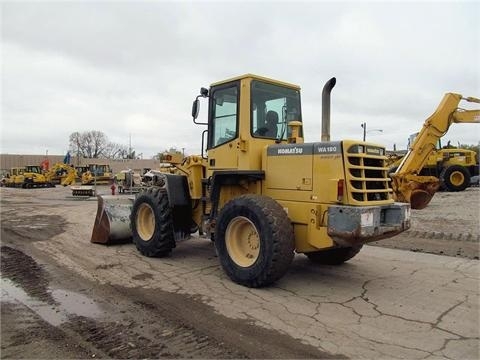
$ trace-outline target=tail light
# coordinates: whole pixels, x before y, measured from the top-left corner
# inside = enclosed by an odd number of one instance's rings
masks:
[[[344,190],[344,179],[339,179],[337,183],[337,201],[341,202],[343,200]]]

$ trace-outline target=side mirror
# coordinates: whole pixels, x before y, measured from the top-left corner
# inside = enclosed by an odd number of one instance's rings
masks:
[[[200,105],[198,98],[197,99],[193,101],[192,108],[192,115],[193,119],[197,119],[199,113]]]
[[[200,90],[200,95],[197,96],[192,105],[192,113],[193,121],[195,124],[204,125],[209,125],[206,123],[199,123],[195,121],[197,118],[199,114],[200,106],[199,98],[201,97],[205,98],[208,97],[208,93],[209,93],[208,89],[202,87]]]

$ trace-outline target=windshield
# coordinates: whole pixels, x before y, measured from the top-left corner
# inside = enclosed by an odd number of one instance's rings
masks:
[[[41,174],[40,166],[26,166],[26,172],[35,173]]]
[[[253,136],[258,137],[286,140],[289,135],[287,125],[291,121],[301,121],[300,94],[298,90],[266,83],[254,79],[251,86],[251,95],[252,99],[251,110],[252,127],[251,129]]]

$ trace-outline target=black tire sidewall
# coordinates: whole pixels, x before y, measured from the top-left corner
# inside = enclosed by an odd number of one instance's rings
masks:
[[[280,229],[275,229],[275,225],[272,221],[272,217],[265,214],[262,202],[270,202],[269,206],[273,205],[274,200],[261,196],[256,196],[260,201],[257,202],[253,196],[243,196],[227,203],[220,213],[217,222],[215,234],[215,246],[223,269],[232,280],[240,284],[251,287],[256,287],[265,286],[275,281],[285,273],[286,269],[276,270],[274,266],[276,252],[275,245],[276,237],[283,236],[275,233]],[[250,220],[255,226],[260,238],[260,250],[259,255],[255,263],[248,267],[244,267],[240,266],[232,260],[227,250],[225,237],[227,228],[230,222],[235,218],[241,216]],[[289,264],[293,258],[294,243],[293,230],[288,235],[289,229],[286,235],[287,242],[291,241],[291,258],[288,263]],[[291,226],[287,216],[282,210],[290,226]]]
[[[465,167],[458,165],[453,165],[443,169],[440,175],[440,180],[442,188],[446,189],[448,191],[463,191],[469,186],[470,182],[470,175],[468,171]],[[464,180],[463,184],[458,185],[452,184],[450,180],[450,176],[455,172],[459,172],[463,174]]]
[[[151,257],[160,257],[168,255],[175,246],[172,213],[171,209],[168,205],[168,199],[167,194],[159,189],[150,189],[138,195],[134,203],[131,214],[131,224],[133,241],[138,249],[143,255]],[[155,219],[155,228],[152,237],[147,241],[143,240],[138,234],[136,221],[139,208],[143,204],[147,204],[152,208]]]
[[[265,265],[271,261],[271,241],[266,240],[273,236],[268,226],[268,222],[264,219],[260,219],[256,211],[246,207],[230,207],[221,217],[219,223],[218,230],[215,243],[220,259],[222,265],[229,276],[235,276],[241,282],[245,282],[252,278],[257,278],[265,269]],[[260,250],[258,258],[254,264],[246,268],[238,265],[233,261],[228,253],[225,241],[220,241],[217,239],[225,239],[226,230],[230,222],[238,216],[243,216],[251,220],[258,232],[260,240]]]

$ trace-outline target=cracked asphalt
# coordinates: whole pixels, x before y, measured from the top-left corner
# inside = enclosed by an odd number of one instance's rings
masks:
[[[261,289],[250,289],[235,284],[221,271],[212,241],[195,237],[177,244],[170,258],[163,259],[147,258],[140,255],[132,244],[106,246],[89,243],[96,207],[96,201],[76,201],[66,198],[67,188],[28,190],[2,189],[2,245],[17,249],[43,265],[50,274],[51,286],[66,286],[77,291],[81,290],[96,301],[110,319],[122,322],[131,311],[149,311],[147,318],[161,314],[165,320],[188,327],[198,337],[207,336],[212,344],[202,347],[206,352],[182,353],[182,342],[173,351],[170,343],[150,357],[160,357],[161,351],[169,351],[165,357],[329,358],[479,359],[479,285],[480,269],[478,260],[371,246],[365,246],[359,255],[346,264],[337,267],[313,265],[304,255],[297,255],[288,273],[273,286]],[[98,342],[87,341],[73,355],[97,354],[101,357],[127,357],[125,353],[117,353]],[[130,327],[146,330],[147,335],[172,331],[163,324],[140,323],[140,314]],[[3,341],[5,329],[2,322],[2,352],[13,353],[12,336]],[[2,289],[2,315],[5,304],[13,302],[6,289]],[[51,226],[42,216],[50,216],[60,228],[48,231]],[[82,332],[72,324],[70,330],[82,338]],[[25,231],[25,223],[30,225],[30,236]],[[215,352],[210,348],[222,344]],[[25,220],[17,223],[22,213]],[[75,337],[68,332],[71,343]],[[159,338],[153,336],[152,345]]]

